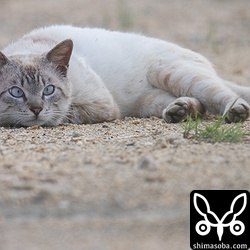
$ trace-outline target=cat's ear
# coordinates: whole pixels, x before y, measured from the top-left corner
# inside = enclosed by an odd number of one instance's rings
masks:
[[[8,62],[8,58],[0,51],[0,69],[2,67]]]
[[[73,44],[72,40],[68,39],[63,41],[58,44],[47,53],[46,57],[48,61],[56,65],[57,68],[63,76],[66,76],[69,62],[73,48]]]

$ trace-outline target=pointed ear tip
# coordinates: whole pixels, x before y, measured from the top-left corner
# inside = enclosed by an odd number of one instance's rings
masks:
[[[2,51],[0,51],[0,55],[3,57],[6,57]]]
[[[0,51],[0,60],[1,64],[3,64],[7,63],[8,59],[5,55],[5,54]]]
[[[64,42],[68,44],[69,46],[73,47],[73,40],[71,39],[66,39]]]

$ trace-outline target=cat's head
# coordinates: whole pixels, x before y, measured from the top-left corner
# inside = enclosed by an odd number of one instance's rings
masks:
[[[68,66],[72,51],[73,45],[72,40],[65,40],[58,44],[45,54],[39,55],[15,55],[7,57],[0,51],[0,125],[28,126],[39,125],[56,126],[64,121],[69,111],[70,101],[71,86],[66,77]]]

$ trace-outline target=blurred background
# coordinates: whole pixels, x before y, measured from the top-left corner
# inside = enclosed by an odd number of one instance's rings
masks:
[[[171,41],[205,55],[215,66],[218,72],[225,78],[250,87],[250,0],[244,0],[135,0],[34,0],[0,0],[0,49],[17,39],[34,28],[54,24],[70,24],[85,27],[102,27],[108,29],[139,33]],[[185,219],[175,220],[176,234],[172,231],[171,220],[164,214],[164,218],[170,222],[168,226],[171,230],[165,232],[165,227],[158,226],[162,217],[154,213],[147,222],[142,213],[141,220],[145,225],[152,224],[151,228],[146,226],[143,231],[133,235],[134,231],[130,232],[129,224],[125,217],[119,217],[125,226],[111,228],[114,238],[109,238],[108,232],[102,231],[103,242],[115,238],[121,241],[121,247],[124,239],[135,238],[139,235],[150,237],[155,234],[153,241],[146,241],[143,249],[167,249],[180,250],[189,249],[188,218],[185,213]],[[24,225],[32,231],[40,233],[51,239],[54,226],[61,219],[53,215],[43,224],[38,220],[33,220],[45,228],[41,233],[39,225],[31,227],[32,221]],[[72,227],[69,222],[62,222],[64,227],[79,241],[74,241],[76,245],[82,243],[82,229],[76,218]],[[182,208],[178,207],[186,197],[186,193],[179,196],[171,196],[173,204],[177,204],[169,216],[182,214]],[[94,238],[98,236],[98,231],[93,225],[95,218],[85,226],[93,229],[84,237],[92,240],[88,242],[90,246]],[[13,234],[9,233],[6,237],[12,241],[15,236],[15,227],[18,221],[6,222],[13,231]],[[15,248],[8,247],[9,249],[27,250],[18,244],[23,239],[15,238]],[[59,246],[54,249],[62,249],[60,234],[54,246]],[[2,233],[5,229],[1,225],[2,216],[0,213],[0,242]],[[97,227],[101,229],[106,222],[102,221]],[[183,189],[187,189],[185,182],[180,184]],[[199,186],[204,185],[203,180],[198,180]],[[173,237],[173,241],[170,247],[164,244],[171,242]],[[90,248],[94,250],[110,249],[104,248]],[[0,250],[7,250],[0,245]],[[204,172],[204,180],[206,177],[206,172]],[[15,200],[11,196],[9,200]],[[143,197],[146,201],[149,197]],[[172,186],[169,190],[176,188]],[[174,183],[179,183],[176,179]],[[30,241],[28,236],[26,241]],[[32,211],[32,205],[29,210]],[[143,228],[138,225],[139,229]]]
[[[233,80],[237,81],[241,84],[246,84],[250,79],[248,71],[249,63],[249,56],[250,34],[250,0],[244,0],[158,0],[76,0],[72,1],[68,0],[24,0],[20,1],[12,0],[0,0],[0,48],[15,40],[24,34],[37,27],[55,24],[70,24],[80,26],[97,27],[101,27],[114,30],[119,30],[143,33],[150,36],[158,37],[163,39],[172,41],[201,53],[208,57],[216,66],[219,71],[226,76],[229,74],[233,76]],[[227,60],[227,65],[219,62]]]

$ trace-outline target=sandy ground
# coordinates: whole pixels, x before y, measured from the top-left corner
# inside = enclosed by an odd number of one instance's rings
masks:
[[[143,119],[128,118],[110,123],[90,125],[64,125],[54,128],[0,128],[0,250],[39,250],[48,249],[55,250],[88,249],[92,250],[155,249],[167,249],[180,250],[189,249],[189,193],[195,189],[250,189],[249,153],[250,147],[250,139],[248,135],[243,142],[235,144],[225,143],[208,144],[182,138],[183,128],[178,124],[167,124],[157,118]],[[242,85],[250,85],[250,11],[250,0],[178,0],[174,1],[162,0],[119,0],[57,0],[21,0],[0,0],[0,47],[4,46],[35,27],[57,23],[68,23],[83,26],[94,26],[139,32],[173,41],[203,54],[211,60],[221,75]],[[250,121],[245,122],[245,129],[249,131]]]

